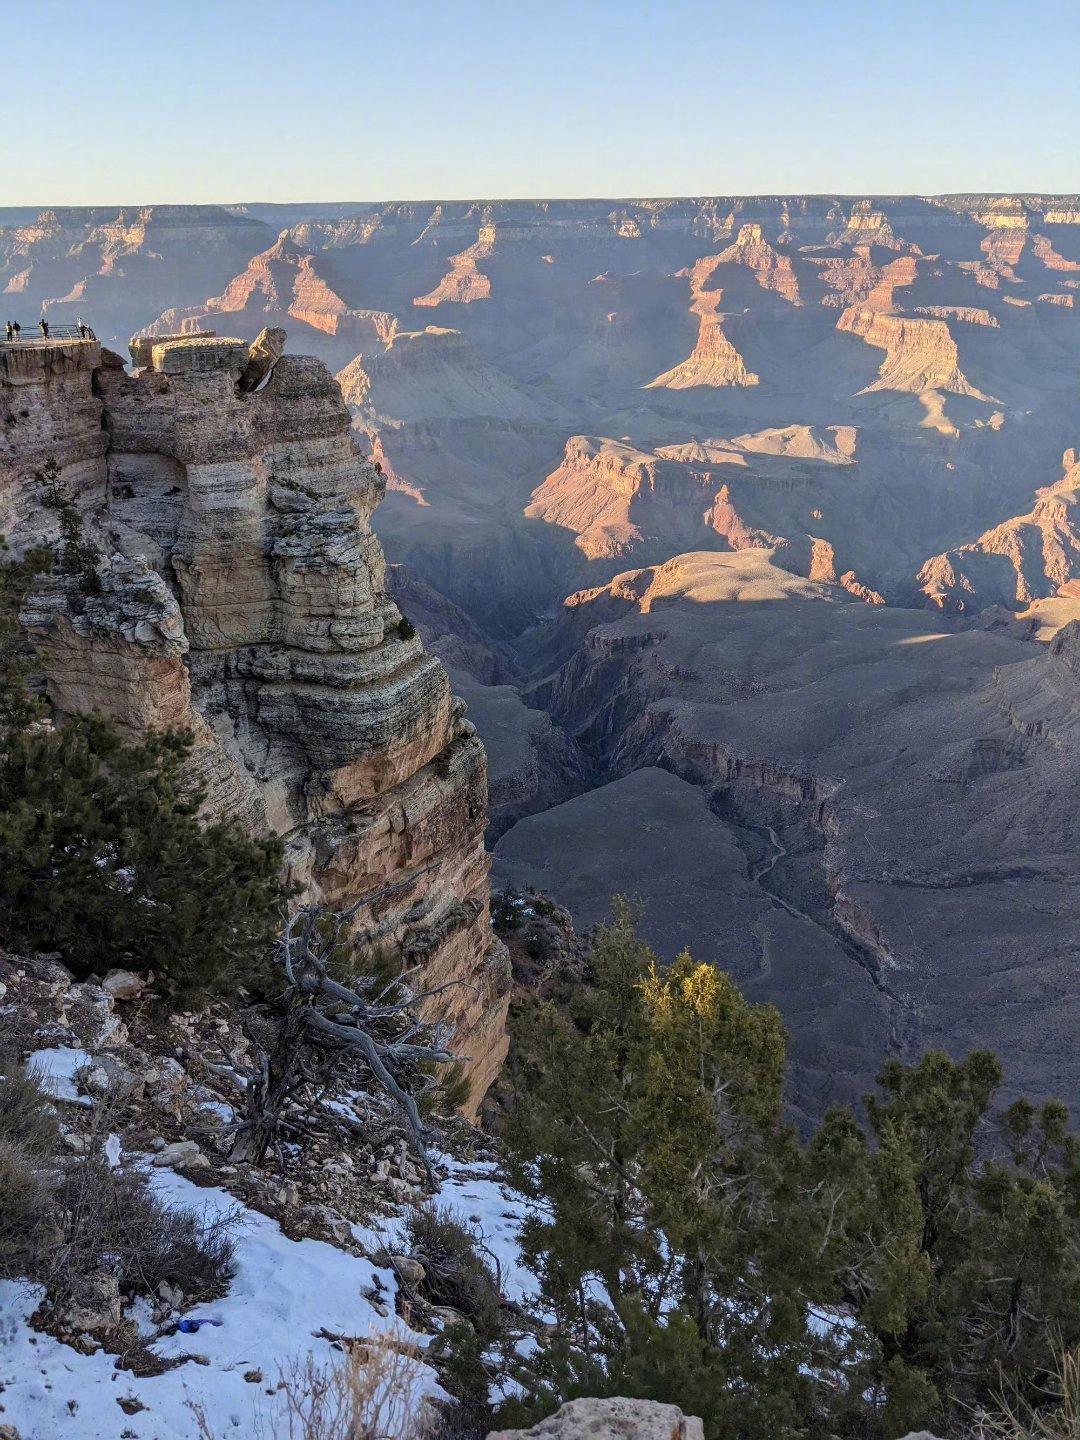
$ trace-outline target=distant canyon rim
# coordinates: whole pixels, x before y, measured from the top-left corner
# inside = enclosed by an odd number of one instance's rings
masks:
[[[105,345],[126,355],[128,338],[208,333],[250,341],[267,326],[286,330],[288,354],[317,356],[337,375],[356,439],[388,485],[372,523],[386,552],[394,601],[446,667],[487,749],[495,880],[550,891],[584,926],[600,919],[618,890],[643,902],[643,931],[666,959],[683,947],[731,971],[752,998],[775,1001],[793,1034],[793,1107],[808,1114],[865,1090],[885,1055],[989,1045],[1002,1055],[1011,1090],[1077,1097],[1080,699],[1080,195],[889,197],[840,195],[663,200],[199,206],[0,211],[1,319],[87,321]],[[11,528],[16,501],[0,482],[0,531]]]

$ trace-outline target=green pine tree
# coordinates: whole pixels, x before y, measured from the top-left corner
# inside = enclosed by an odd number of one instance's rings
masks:
[[[631,908],[617,901],[614,924],[600,932],[588,963],[587,983],[566,1010],[529,1004],[515,1026],[517,1101],[507,1130],[518,1182],[545,1204],[549,1218],[532,1220],[525,1234],[525,1256],[540,1278],[544,1306],[554,1312],[563,1341],[546,1352],[525,1378],[538,1411],[565,1397],[587,1393],[636,1395],[668,1401],[708,1417],[709,1434],[785,1435],[804,1430],[820,1408],[814,1365],[834,1364],[844,1344],[815,1338],[806,1324],[808,1303],[825,1268],[807,1241],[807,1228],[819,1223],[817,1200],[802,1183],[799,1146],[780,1115],[786,1039],[776,1010],[747,1003],[729,977],[684,955],[664,969],[635,933]]]
[[[1063,1105],[1017,1103],[1002,1117],[993,1110],[1001,1070],[994,1056],[978,1051],[961,1060],[930,1052],[916,1066],[887,1062],[862,1120],[846,1107],[833,1109],[804,1142],[782,1121],[786,1037],[775,1010],[748,1004],[729,977],[684,955],[662,968],[635,932],[632,910],[617,901],[613,925],[599,931],[582,984],[559,995],[561,1004],[525,1002],[513,1028],[513,1103],[506,1135],[520,1185],[543,1205],[525,1231],[525,1257],[540,1281],[540,1310],[556,1319],[557,1338],[520,1369],[525,1400],[506,1407],[507,1421],[532,1418],[579,1394],[623,1394],[669,1401],[704,1417],[709,1437],[847,1436],[887,1440],[922,1427],[955,1434],[1006,1385],[1025,1403],[1038,1404],[1059,1347],[1080,1343],[1080,1154]]]
[[[261,983],[268,975],[269,949],[283,909],[280,842],[249,837],[234,821],[201,825],[196,816],[202,797],[188,782],[183,768],[191,741],[176,733],[150,734],[139,743],[128,743],[100,716],[81,717],[58,727],[41,723],[45,707],[27,694],[28,647],[17,622],[18,605],[46,559],[39,551],[16,566],[0,566],[0,945],[12,950],[57,951],[78,976],[114,967],[153,968],[191,991],[219,983]]]
[[[976,1408],[990,1405],[1003,1384],[1024,1400],[1035,1400],[1055,1363],[1056,1348],[1080,1342],[1080,1155],[1061,1102],[1048,1102],[1038,1109],[1023,1100],[1000,1117],[992,1109],[1002,1070],[993,1054],[976,1050],[960,1061],[932,1051],[914,1066],[886,1063],[879,1081],[882,1094],[866,1099],[873,1144],[867,1146],[875,1212],[852,1230],[849,1295],[877,1346],[866,1379],[881,1392],[886,1435],[932,1424],[950,1433]]]

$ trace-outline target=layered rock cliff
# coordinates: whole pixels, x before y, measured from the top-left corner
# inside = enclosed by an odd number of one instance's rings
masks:
[[[718,256],[718,263],[732,263],[744,265],[751,270],[762,289],[775,292],[796,305],[800,303],[798,284],[791,258],[778,252],[766,239],[761,225],[755,223],[742,226],[735,241]]]
[[[809,574],[811,536],[802,531],[811,498],[820,498],[835,478],[831,471],[854,465],[857,431],[852,426],[832,426],[820,432],[809,426],[771,427],[730,439],[714,438],[647,449],[608,437],[570,436],[561,463],[534,492],[524,514],[576,534],[575,547],[591,561],[631,556],[660,558],[686,546],[739,549],[784,547],[789,567]],[[836,580],[836,573],[811,577]]]
[[[1063,595],[1075,598],[1080,589],[1080,529],[1075,511],[1080,493],[1080,463],[1075,449],[1068,449],[1063,456],[1063,476],[1057,483],[1040,489],[1030,510],[987,530],[975,540],[928,559],[916,578],[920,589],[932,606],[947,611],[976,611],[994,605],[1018,607],[1046,597]]]
[[[761,278],[765,273],[760,244],[751,236],[745,239],[740,235],[741,240],[720,255],[704,257],[682,274],[688,279],[691,293],[691,313],[699,316],[699,331],[694,350],[685,360],[651,380],[644,388],[688,389],[703,386],[722,388],[729,386],[750,387],[758,385],[760,377],[749,370],[742,356],[725,333],[720,308],[723,292],[718,288],[707,288],[715,272],[723,263],[740,262],[751,266],[764,289],[768,287]],[[772,279],[777,279],[777,270],[767,272]],[[751,250],[760,264],[751,263]]]
[[[507,978],[502,950],[488,929],[485,754],[445,675],[387,593],[383,552],[369,525],[384,484],[373,465],[357,456],[341,392],[320,360],[281,354],[280,332],[257,361],[257,345],[203,336],[138,342],[131,374],[116,356],[84,343],[0,349],[4,424],[0,446],[0,508],[16,548],[49,535],[56,515],[43,507],[38,473],[50,458],[59,466],[59,486],[84,515],[87,536],[101,552],[97,593],[81,593],[77,581],[55,579],[29,602],[23,619],[36,638],[51,699],[60,714],[100,709],[134,733],[153,726],[184,725],[196,739],[191,764],[207,792],[206,809],[285,839],[288,871],[306,894],[334,906],[356,905],[356,932],[391,946],[430,988],[456,982],[439,997],[440,1013],[453,1019],[477,1104],[504,1057]]]
[[[141,332],[146,337],[160,337],[175,333],[194,334],[226,323],[230,331],[250,340],[264,327],[287,325],[298,331],[302,345],[333,366],[352,358],[359,350],[378,351],[392,338],[398,324],[393,316],[385,311],[352,308],[338,295],[322,271],[326,261],[300,249],[291,240],[287,231],[281,232],[273,245],[253,257],[242,271],[233,277],[220,295],[209,297],[202,306],[169,309]]]
[[[364,422],[490,417],[509,421],[542,419],[544,409],[530,393],[489,364],[458,330],[430,325],[419,331],[398,330],[388,337],[385,349],[359,355],[337,375],[348,406]]]
[[[960,369],[957,347],[946,322],[940,319],[912,319],[855,307],[844,310],[837,323],[837,330],[857,335],[869,344],[886,351],[877,378],[866,391],[894,390],[918,393],[929,391],[945,391],[986,401],[991,398],[973,386]]]
[[[480,270],[478,264],[490,256],[494,246],[494,228],[481,226],[478,241],[461,252],[450,257],[450,268],[433,291],[413,299],[413,305],[419,308],[434,308],[441,304],[449,303],[466,305],[489,298],[491,291],[490,278]]]

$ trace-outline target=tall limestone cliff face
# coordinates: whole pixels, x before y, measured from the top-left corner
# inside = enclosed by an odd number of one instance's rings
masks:
[[[92,375],[101,362],[101,348],[95,343],[48,346],[32,344],[0,345],[0,535],[12,536],[17,530],[31,534],[43,517],[40,489],[30,482],[50,458],[55,461],[71,491],[78,494],[101,485],[107,439],[102,429],[100,404],[92,389]]]
[[[455,1019],[476,1105],[504,1057],[507,980],[504,953],[488,927],[485,753],[439,662],[430,656],[386,592],[384,558],[369,521],[383,490],[382,477],[356,454],[341,393],[321,361],[283,355],[257,390],[244,388],[250,348],[240,341],[184,337],[137,343],[133,374],[94,346],[72,346],[53,374],[46,357],[63,347],[40,348],[33,376],[16,387],[4,373],[5,449],[0,452],[0,497],[16,546],[48,534],[51,513],[42,509],[34,472],[53,457],[103,556],[100,595],[79,594],[70,582],[50,581],[23,615],[37,639],[52,700],[61,714],[99,708],[132,730],[183,724],[196,736],[192,765],[207,790],[206,809],[284,837],[289,871],[307,895],[339,907],[376,894],[356,911],[356,930],[394,947],[430,988],[460,981],[438,997],[439,1014]]]

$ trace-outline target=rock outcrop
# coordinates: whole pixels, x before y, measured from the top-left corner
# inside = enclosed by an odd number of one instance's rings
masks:
[[[687,359],[652,379],[644,388],[687,389],[703,386],[721,388],[730,386],[751,387],[759,384],[760,377],[751,371],[723,329],[723,317],[719,309],[723,294],[722,289],[705,287],[729,251],[723,255],[705,257],[683,274],[689,279],[691,294],[691,313],[699,316],[699,332],[694,349]],[[749,265],[748,245],[744,245],[738,256]]]
[[[490,1433],[486,1440],[704,1440],[704,1431],[701,1419],[685,1415],[677,1406],[646,1400],[614,1398],[610,1399],[580,1399],[566,1403],[553,1415],[528,1430],[507,1430]]]
[[[843,255],[824,257],[809,256],[810,261],[820,266],[820,277],[829,290],[821,302],[828,307],[845,307],[855,305],[871,311],[889,312],[893,309],[895,289],[913,285],[917,275],[917,262],[913,257],[905,256],[880,266],[874,263],[870,246],[861,243]]]
[[[279,337],[271,335],[255,354],[245,342],[201,336],[157,341],[133,374],[88,343],[18,352],[19,376],[3,373],[3,405],[18,408],[0,440],[0,487],[6,525],[18,546],[48,535],[55,514],[43,508],[35,473],[49,457],[102,556],[95,594],[60,576],[30,599],[24,617],[37,642],[51,699],[60,714],[99,709],[136,734],[152,726],[184,726],[194,735],[193,772],[207,790],[206,810],[283,836],[289,873],[307,895],[336,907],[356,904],[356,931],[392,946],[429,986],[448,986],[437,1004],[454,1021],[476,1104],[498,1069],[504,1053],[507,975],[488,923],[485,755],[441,664],[428,654],[387,593],[383,552],[369,525],[383,479],[356,451],[340,391],[321,361],[277,352]],[[262,372],[255,390],[241,383],[253,364]]]
[[[430,293],[414,298],[413,305],[419,308],[434,308],[441,304],[448,303],[467,305],[490,297],[491,281],[480,269],[478,263],[490,256],[494,247],[495,227],[481,227],[477,241],[459,253],[450,257],[450,270]]]
[[[918,393],[929,391],[945,391],[987,401],[992,399],[970,383],[960,369],[956,343],[945,321],[940,319],[912,318],[883,314],[873,310],[852,307],[842,313],[837,323],[837,330],[856,335],[886,352],[877,378],[865,391],[894,390]]]
[[[624,555],[654,548],[658,541],[671,538],[675,528],[682,542],[704,541],[702,516],[709,508],[721,483],[711,467],[695,468],[605,437],[573,436],[567,441],[563,462],[535,492],[525,514],[576,533],[576,546],[590,559]],[[741,460],[737,452],[723,458],[737,465]]]
[[[833,426],[821,431],[798,425],[749,432],[731,439],[714,438],[647,449],[607,437],[570,436],[561,463],[534,492],[524,514],[575,533],[575,546],[591,561],[622,557],[661,558],[687,546],[741,549],[774,547],[786,536],[790,569],[806,568],[811,538],[804,531],[808,495],[827,486],[838,468],[853,465],[857,432],[852,426]]]
[[[299,328],[302,343],[333,367],[356,354],[359,349],[380,349],[393,335],[397,323],[389,312],[352,308],[337,294],[321,271],[325,262],[294,243],[285,229],[272,246],[252,257],[243,270],[231,279],[222,293],[195,307],[167,309],[140,334],[154,339],[171,333],[196,334],[224,324],[235,334],[249,340],[265,326]]]
[[[93,376],[102,363],[102,348],[95,343],[59,343],[49,346],[37,345],[0,346],[0,535],[11,537],[16,529],[46,523],[41,487],[32,481],[50,459],[58,465],[61,482],[79,496],[100,482],[108,440],[101,426],[101,406],[93,391]]]
[[[898,237],[886,211],[875,204],[873,200],[866,198],[853,203],[845,228],[833,232],[829,238],[832,244],[846,244],[876,245],[882,248],[898,251],[908,248],[905,242]]]
[[[859,582],[853,570],[840,571],[837,567],[835,549],[831,542],[817,537],[808,537],[811,542],[811,551],[806,575],[812,581],[837,584],[856,597],[868,603],[880,605],[885,603],[884,596]]]
[[[774,291],[793,304],[800,304],[799,288],[791,258],[777,251],[766,239],[761,224],[753,223],[742,226],[736,240],[717,256],[717,264],[735,263],[750,268],[762,290]]]
[[[982,307],[950,305],[927,305],[914,307],[914,314],[947,320],[951,319],[988,328],[1001,328],[998,319],[989,311]]]
[[[774,455],[797,459],[822,460],[837,464],[853,464],[858,434],[856,427],[848,425],[832,425],[819,432],[812,426],[796,424],[783,427],[772,427],[759,431],[736,436],[731,442],[733,447],[750,453]]]
[[[1041,234],[1033,236],[1032,247],[1032,252],[1048,270],[1071,273],[1080,272],[1080,262],[1072,260],[1058,253],[1054,247],[1051,239],[1045,235]]]
[[[694,349],[688,358],[648,382],[647,389],[662,388],[680,390],[702,386],[720,388],[731,386],[750,387],[758,385],[761,377],[749,370],[744,359],[723,330],[722,316],[712,311],[700,313],[699,332]],[[713,292],[718,300],[721,292]]]
[[[928,559],[916,578],[919,588],[933,607],[951,612],[970,612],[997,605],[1019,607],[1050,596],[1080,594],[1080,467],[1076,450],[1070,449],[1063,454],[1063,476],[1057,483],[1039,490],[1031,510],[987,530],[975,540]]]

